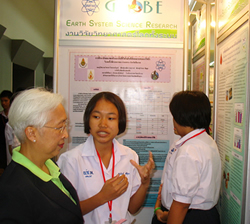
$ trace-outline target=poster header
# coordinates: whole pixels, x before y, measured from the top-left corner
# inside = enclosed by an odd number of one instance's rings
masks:
[[[179,13],[184,10],[183,1],[179,0],[175,1],[157,1],[153,0],[149,1],[121,0],[109,0],[105,1],[91,0],[60,0],[60,39],[77,39],[77,40],[86,38],[90,39],[108,37],[125,38],[163,38],[175,41],[182,41],[183,37],[183,17],[184,13]]]

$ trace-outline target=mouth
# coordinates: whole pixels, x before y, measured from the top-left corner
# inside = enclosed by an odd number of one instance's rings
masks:
[[[100,131],[98,132],[97,132],[99,136],[105,136],[109,134],[105,131]]]
[[[60,146],[58,147],[63,148],[64,144],[64,143],[58,145]]]

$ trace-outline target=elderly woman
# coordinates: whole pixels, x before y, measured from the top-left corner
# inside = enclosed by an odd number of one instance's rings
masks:
[[[21,146],[13,150],[13,156],[11,162],[4,172],[0,179],[0,224],[9,223],[42,224],[46,223],[61,224],[78,224],[83,223],[83,220],[76,191],[69,181],[59,172],[59,169],[51,159],[52,157],[57,156],[64,144],[64,140],[69,136],[66,129],[67,116],[64,108],[62,104],[62,96],[47,91],[39,88],[40,89],[32,89],[24,91],[16,97],[9,112],[9,122],[21,144]]]

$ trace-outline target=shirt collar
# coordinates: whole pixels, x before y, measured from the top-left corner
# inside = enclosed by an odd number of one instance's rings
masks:
[[[95,149],[94,140],[93,142],[93,137],[92,135],[88,135],[90,136],[88,137],[86,142],[84,144],[84,148],[83,146],[81,152],[82,156],[96,156],[98,159],[97,154]],[[115,151],[116,156],[119,155],[125,155],[128,153],[121,147],[120,146],[119,142],[115,139],[113,139],[114,149],[114,153]]]
[[[35,175],[41,179],[46,182],[50,181],[53,178],[58,178],[60,174],[59,169],[51,159],[48,159],[45,163],[45,164],[49,170],[50,174],[50,175],[46,173],[43,171],[31,161],[29,159],[19,152],[21,147],[20,146],[14,149],[13,148],[13,153],[12,160],[28,169],[29,170]]]
[[[204,130],[204,128],[202,129],[196,129],[187,134],[178,140],[176,141],[175,145],[176,147],[180,147],[183,143],[184,142],[191,137],[199,133]]]

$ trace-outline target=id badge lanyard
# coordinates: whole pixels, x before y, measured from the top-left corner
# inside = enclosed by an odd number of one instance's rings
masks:
[[[204,130],[198,133],[193,136],[192,136],[184,141],[181,145],[181,146],[189,140],[196,137],[197,136],[205,132],[207,130]]]
[[[101,158],[99,152],[96,150],[98,156],[101,169],[104,182],[105,184],[106,180],[105,175],[104,176],[104,171]],[[112,155],[113,159],[112,170],[112,179],[114,176],[115,160],[114,148],[113,143],[112,146]],[[110,213],[109,216],[109,223],[112,223],[112,200],[110,201],[108,201],[108,205]]]

